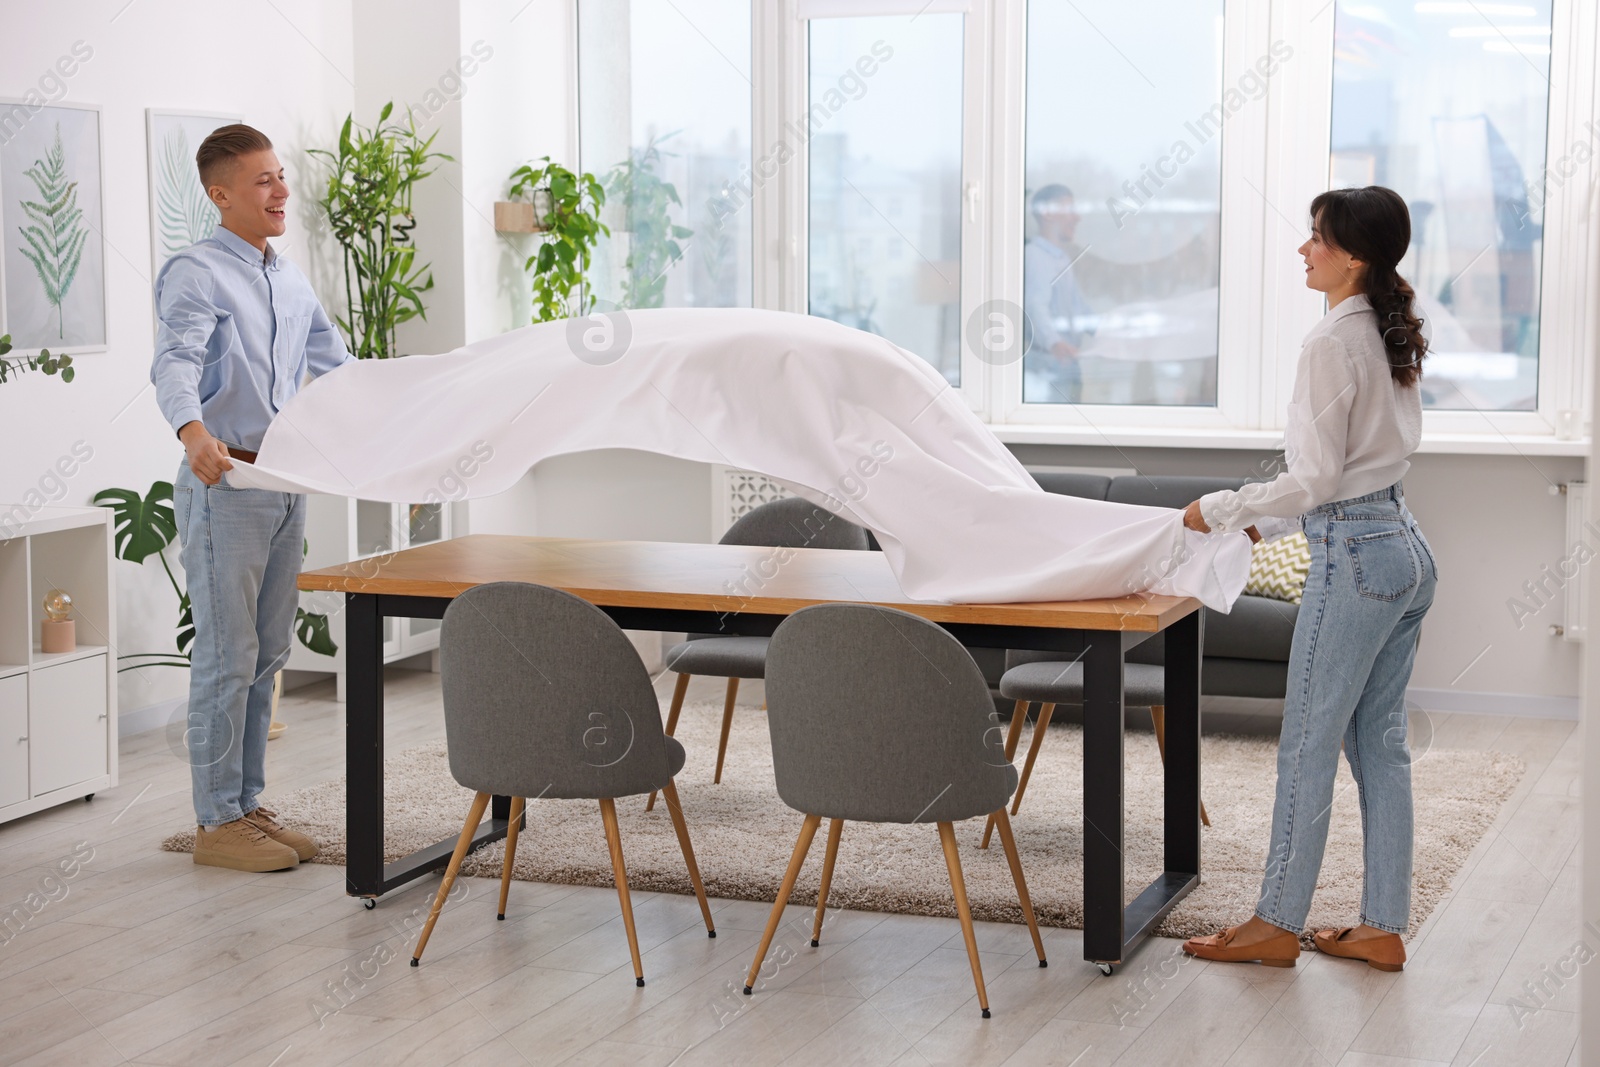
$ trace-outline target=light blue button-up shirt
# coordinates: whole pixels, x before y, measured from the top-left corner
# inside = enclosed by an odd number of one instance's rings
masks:
[[[209,433],[226,444],[257,452],[272,417],[295,395],[308,372],[315,378],[353,360],[342,338],[328,318],[303,272],[291,261],[278,255],[269,243],[265,255],[240,236],[219,224],[211,236],[171,256],[161,268],[154,286],[158,333],[150,375],[161,411],[175,432],[190,421],[200,420]]]

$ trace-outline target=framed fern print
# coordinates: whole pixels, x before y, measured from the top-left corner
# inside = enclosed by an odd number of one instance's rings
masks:
[[[152,284],[165,261],[175,252],[211,235],[221,216],[201,185],[194,157],[203,139],[217,128],[244,121],[240,114],[151,109],[147,109],[152,268],[150,277]]]
[[[106,259],[102,175],[102,127],[100,106],[64,102],[41,107],[16,100],[2,100],[28,116],[12,137],[0,144],[0,249],[0,333],[10,333],[15,351],[32,354],[45,347],[53,354],[105,351],[107,344]]]

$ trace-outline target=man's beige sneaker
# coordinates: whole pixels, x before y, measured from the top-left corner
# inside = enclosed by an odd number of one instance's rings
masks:
[[[265,872],[292,868],[298,865],[299,859],[295,849],[272,839],[255,824],[245,817],[216,827],[197,826],[193,859],[195,863],[251,872]]]
[[[308,836],[285,827],[277,821],[276,812],[264,807],[259,807],[244,817],[274,841],[294,850],[299,861],[308,861],[318,854],[319,848]]]

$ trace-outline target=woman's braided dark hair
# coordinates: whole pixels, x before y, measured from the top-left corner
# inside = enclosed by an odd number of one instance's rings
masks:
[[[1408,387],[1420,378],[1428,344],[1422,332],[1422,320],[1413,312],[1414,290],[1396,269],[1409,247],[1411,232],[1409,212],[1403,197],[1384,186],[1328,190],[1313,199],[1310,213],[1324,241],[1366,264],[1363,291],[1375,313],[1393,379]]]

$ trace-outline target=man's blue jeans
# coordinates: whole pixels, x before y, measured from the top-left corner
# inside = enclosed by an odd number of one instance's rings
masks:
[[[173,506],[195,629],[192,647],[187,739],[197,823],[213,827],[238,819],[259,807],[275,674],[289,658],[298,598],[296,583],[303,559],[304,495],[229,487],[226,471],[217,485],[208,487],[183,461],[175,478]]]
[[[1438,575],[1433,555],[1397,484],[1385,490],[1316,507],[1301,519],[1310,549],[1310,569],[1292,640],[1270,849],[1256,915],[1267,922],[1298,933],[1303,929],[1323,859],[1341,740],[1357,786],[1364,831],[1364,880],[1360,921],[1378,929],[1403,934],[1409,925],[1412,871],[1413,817],[1405,690],[1410,677],[1421,623],[1433,600]]]

